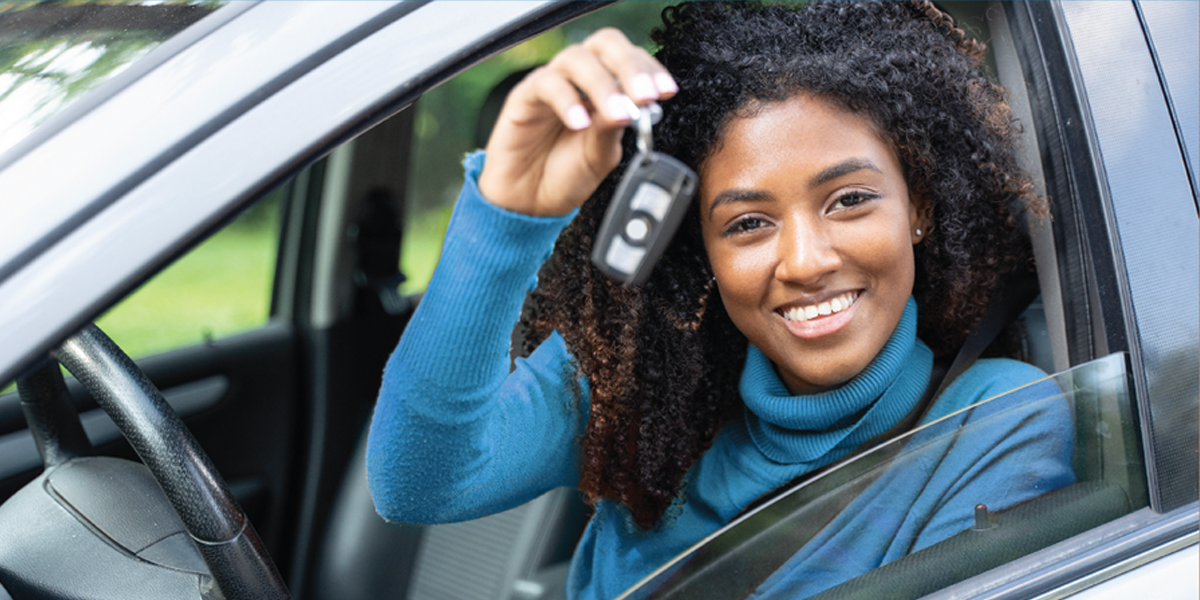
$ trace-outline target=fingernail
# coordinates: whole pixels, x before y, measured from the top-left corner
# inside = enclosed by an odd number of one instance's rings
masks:
[[[567,112],[566,125],[573,130],[581,130],[591,126],[591,120],[585,107],[581,105],[577,104],[570,107]]]
[[[606,111],[611,119],[617,121],[628,121],[638,116],[631,112],[637,110],[636,104],[628,97],[623,94],[615,93],[608,97],[606,104]]]
[[[642,100],[653,100],[658,98],[658,92],[650,75],[645,73],[634,76],[630,81],[631,88],[629,91],[634,98]]]
[[[655,75],[655,83],[659,92],[665,94],[678,92],[678,86],[672,77],[665,73],[659,73]]]

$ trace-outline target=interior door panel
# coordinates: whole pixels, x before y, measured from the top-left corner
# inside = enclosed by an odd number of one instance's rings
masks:
[[[259,329],[247,333],[138,360],[140,367],[165,394],[228,483],[273,555],[280,548],[295,439],[298,420],[297,347],[293,326],[273,321]],[[5,499],[41,470],[32,441],[20,415],[20,401],[15,393],[0,398],[0,493]],[[97,454],[136,459],[128,444],[116,434],[115,427],[78,383],[70,379],[68,386]]]

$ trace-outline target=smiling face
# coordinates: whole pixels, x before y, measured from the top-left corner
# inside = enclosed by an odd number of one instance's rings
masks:
[[[734,119],[724,128],[721,145],[703,164],[700,177],[701,220],[705,244],[721,297],[734,325],[773,362],[783,382],[792,393],[820,391],[840,385],[860,373],[881,350],[899,322],[913,287],[915,229],[927,230],[922,203],[910,199],[898,156],[866,119],[804,94],[766,105],[752,117]]]

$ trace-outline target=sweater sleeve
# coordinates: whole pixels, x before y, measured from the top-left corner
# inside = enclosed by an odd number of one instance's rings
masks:
[[[586,416],[586,390],[561,337],[556,332],[527,359],[518,359],[510,374],[509,351],[511,335],[527,291],[533,287],[538,269],[551,252],[557,235],[572,217],[534,217],[511,213],[488,203],[479,192],[476,181],[484,156],[480,151],[465,159],[466,180],[449,225],[439,265],[386,368],[369,433],[367,458],[368,480],[377,510],[387,519],[404,522],[436,523],[472,519],[519,505],[552,488],[578,483],[578,438]]]

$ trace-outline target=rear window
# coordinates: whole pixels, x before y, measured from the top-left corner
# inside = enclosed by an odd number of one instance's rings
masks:
[[[220,1],[182,2],[24,2],[0,1],[0,154],[26,138],[50,117],[61,111],[91,90],[122,72],[138,59],[224,4]]]

